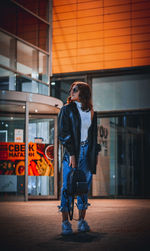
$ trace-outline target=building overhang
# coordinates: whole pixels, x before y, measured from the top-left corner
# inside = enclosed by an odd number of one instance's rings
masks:
[[[24,108],[23,105],[24,103],[28,102],[29,104],[29,113],[33,113],[38,114],[36,113],[43,114],[55,114],[57,115],[59,113],[60,109],[63,105],[63,102],[60,100],[56,98],[42,95],[38,94],[28,93],[24,92],[8,91],[3,90],[1,91],[0,92],[0,101],[1,105],[0,108],[0,112],[15,112],[22,113]],[[19,103],[21,105],[17,106],[15,105],[15,103]],[[7,103],[11,103],[11,105],[7,105]]]

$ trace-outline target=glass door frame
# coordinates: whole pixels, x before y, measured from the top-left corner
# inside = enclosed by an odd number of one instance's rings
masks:
[[[43,200],[53,199],[57,199],[58,197],[58,167],[57,169],[58,163],[58,157],[57,159],[58,153],[58,148],[57,131],[57,115],[43,114],[39,114],[37,115],[41,118],[52,119],[54,119],[54,195],[28,195],[28,153],[28,149],[26,152],[27,156],[26,157],[26,165],[25,188],[26,186],[25,193],[25,199],[26,201],[31,200],[40,200],[45,199]],[[27,125],[26,132],[26,139],[25,139],[27,150],[28,148],[28,136],[29,138],[28,131],[29,119],[29,115],[33,115],[29,112],[28,104],[26,104],[26,127]]]
[[[19,100],[20,101],[14,100],[4,100],[0,98],[0,106],[4,106],[2,111],[2,107],[0,107],[1,116],[5,118],[10,118],[10,120],[15,121],[16,118],[24,119],[23,120],[24,127],[22,128],[19,127],[19,130],[20,129],[22,130],[21,141],[16,141],[15,138],[15,134],[14,132],[13,141],[12,139],[10,140],[8,135],[8,140],[4,141],[5,142],[12,145],[13,147],[13,144],[25,144],[26,135],[25,130],[26,117],[25,116],[25,111],[23,107],[25,107],[26,103],[27,102],[23,101]],[[16,180],[17,186],[16,194],[12,194],[9,192],[15,192],[13,191],[9,191],[5,192],[8,193],[7,196],[6,201],[10,200],[15,201],[13,200],[20,201],[24,201],[25,199],[25,188],[26,190],[25,183],[25,175],[21,175],[20,177],[24,177],[23,178],[21,186],[23,188],[24,186],[24,190],[22,194],[20,194],[20,192],[18,189],[18,180],[20,180],[18,176],[18,174],[13,174],[13,176],[16,176]],[[9,157],[8,156],[8,160],[13,163],[13,162],[18,161],[25,162],[26,157],[22,157],[21,160],[13,157],[16,160],[9,159]],[[5,198],[1,198],[0,201],[5,201]],[[7,176],[11,178],[11,175],[5,175]],[[14,127],[13,130],[18,128],[18,127]],[[16,126],[18,124],[14,125]],[[3,141],[0,142],[3,143]],[[15,149],[14,152],[16,151]]]

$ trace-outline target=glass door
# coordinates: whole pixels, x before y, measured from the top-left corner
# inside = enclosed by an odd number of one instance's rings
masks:
[[[1,113],[0,118],[0,199],[5,200],[13,199],[24,200],[25,192],[25,103],[13,102],[6,102],[2,101],[0,104],[0,109]]]
[[[93,180],[92,193],[95,196],[141,196],[150,194],[150,186],[148,180],[150,174],[150,170],[147,164],[150,160],[149,150],[150,146],[150,112],[142,113],[130,113],[113,117],[98,117],[98,141],[101,145],[101,151],[98,157],[97,174],[93,176]]]
[[[28,192],[29,198],[34,197],[34,198],[39,197],[39,198],[52,197],[56,194],[54,189],[57,187],[56,180],[57,170],[55,170],[56,163],[57,159],[56,157],[57,155],[56,151],[57,151],[56,131],[55,125],[56,127],[56,117],[46,117],[42,115],[29,115],[29,130],[28,135],[29,147],[28,170]]]

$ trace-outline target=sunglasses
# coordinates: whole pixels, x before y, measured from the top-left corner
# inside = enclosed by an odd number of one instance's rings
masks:
[[[72,93],[77,93],[79,91],[78,86],[74,86],[76,87],[72,88],[71,92],[72,90]]]

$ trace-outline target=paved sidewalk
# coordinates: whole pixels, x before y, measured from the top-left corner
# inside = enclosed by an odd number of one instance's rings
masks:
[[[91,205],[88,210],[86,219],[91,227],[92,232],[86,233],[77,233],[77,222],[72,220],[72,223],[74,234],[66,237],[61,236],[61,214],[58,213],[57,206],[60,201],[40,201],[18,202],[0,202],[0,251],[11,250],[36,250],[45,250],[55,251],[59,250],[64,251],[73,250],[112,251],[122,251],[126,250],[139,251],[150,251],[150,200],[146,200],[108,199],[92,199],[88,201],[92,204]],[[76,207],[74,217],[77,218],[77,210]]]

